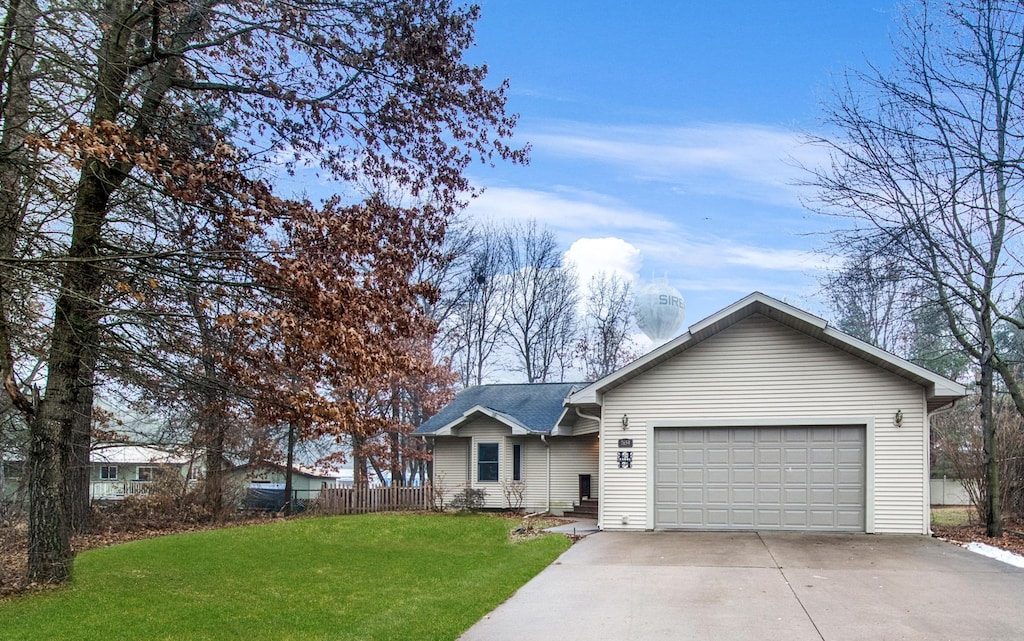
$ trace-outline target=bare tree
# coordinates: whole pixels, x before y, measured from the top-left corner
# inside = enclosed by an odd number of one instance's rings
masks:
[[[637,355],[629,340],[630,333],[633,328],[632,316],[633,296],[632,283],[616,274],[602,271],[591,277],[584,302],[583,335],[579,342],[578,350],[582,359],[587,380],[596,380],[621,367]]]
[[[506,252],[507,231],[495,226],[486,224],[469,231],[463,267],[458,277],[450,282],[448,295],[457,297],[450,316],[441,326],[441,343],[450,355],[462,386],[479,385],[485,381],[493,365],[493,358],[507,329],[506,313],[509,302],[508,256]]]
[[[1003,532],[999,499],[999,467],[994,409],[995,376],[1000,376],[1018,411],[1024,414],[1024,397],[1017,372],[996,348],[995,327],[1000,321],[1024,328],[1016,303],[1022,282],[1019,203],[1019,190],[1024,181],[1024,10],[1019,3],[999,0],[967,0],[963,2],[917,1],[903,8],[901,28],[894,42],[895,68],[890,74],[874,68],[864,73],[852,72],[836,90],[827,112],[827,122],[838,132],[835,137],[814,139],[831,151],[830,167],[812,170],[811,184],[818,188],[818,210],[852,218],[855,224],[835,237],[837,249],[864,249],[898,260],[898,270],[921,284],[929,302],[941,310],[952,336],[977,367],[987,489],[987,531],[994,536]]]
[[[525,375],[527,382],[545,382],[562,377],[569,366],[578,328],[577,307],[579,298],[575,270],[564,263],[551,230],[539,228],[535,220],[527,224],[512,227],[505,241],[505,249],[508,259],[508,340],[518,362],[516,369]]]

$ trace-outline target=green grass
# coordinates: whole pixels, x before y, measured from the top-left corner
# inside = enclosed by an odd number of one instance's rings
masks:
[[[952,527],[968,525],[974,523],[975,515],[973,508],[966,506],[944,506],[931,508],[931,521],[933,526],[948,527]]]
[[[0,601],[0,639],[65,639],[88,640],[132,639],[357,640],[384,639],[407,640],[453,639],[509,596],[569,546],[565,536],[549,536],[514,544],[507,540],[515,521],[487,516],[367,515],[306,519],[150,539],[82,553],[75,562],[72,585],[55,591]]]

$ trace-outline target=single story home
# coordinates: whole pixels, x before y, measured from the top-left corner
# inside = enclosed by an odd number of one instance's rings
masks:
[[[120,444],[96,444],[90,454],[90,497],[94,500],[119,500],[127,496],[147,491],[147,484],[157,479],[160,474],[169,473],[180,474],[183,479],[194,480],[200,471],[196,457],[177,452],[149,446],[118,443]]]
[[[561,513],[582,504],[584,497],[598,498],[597,523],[603,530],[791,530],[926,534],[929,530],[929,416],[966,395],[964,386],[843,333],[820,318],[756,292],[690,327],[688,331],[612,374],[590,384],[491,385],[469,388],[415,431],[433,444],[433,476],[449,497],[464,487],[486,490],[487,507],[506,507],[505,490],[513,483],[523,484],[525,510]]]
[[[329,487],[347,487],[352,485],[352,470],[310,467],[300,464],[292,464],[292,480],[293,490],[299,492],[300,498],[315,498],[321,489]],[[286,482],[286,465],[268,461],[253,462],[234,466],[226,472],[226,477],[231,483],[240,481],[251,486],[263,486],[267,488],[283,489]]]

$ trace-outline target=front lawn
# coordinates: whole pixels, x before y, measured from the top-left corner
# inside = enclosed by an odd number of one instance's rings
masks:
[[[518,543],[509,542],[508,533],[518,522],[487,516],[411,515],[368,515],[326,518],[310,518],[151,539],[85,552],[76,560],[72,585],[59,590],[0,601],[0,639],[75,639],[82,640],[139,639],[352,640],[391,639],[400,640],[453,639],[514,592],[570,546],[565,536],[546,536]]]

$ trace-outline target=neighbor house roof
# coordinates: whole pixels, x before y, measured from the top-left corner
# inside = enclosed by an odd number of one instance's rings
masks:
[[[181,465],[189,463],[190,459],[186,456],[153,447],[136,445],[110,444],[112,445],[98,445],[90,454],[91,463],[112,464],[164,464]]]
[[[568,395],[585,386],[585,383],[545,383],[541,384],[501,384],[474,386],[463,390],[443,409],[416,429],[414,433],[440,436],[449,435],[467,422],[481,416],[487,416],[507,425],[514,434],[550,434],[563,411],[563,404]]]
[[[759,314],[804,333],[825,343],[925,387],[929,412],[966,396],[966,388],[962,385],[853,337],[829,325],[827,321],[759,292],[755,292],[713,315],[692,325],[687,332],[624,367],[572,394],[566,403],[578,406],[598,406],[604,393],[652,369],[733,325],[755,314]]]
[[[293,473],[312,478],[325,479],[329,479],[333,480],[345,477],[344,470],[322,467],[312,467],[294,463],[292,467]],[[261,471],[275,471],[283,473],[287,469],[285,465],[279,463],[268,461],[258,461],[254,463],[246,463],[235,466],[231,471],[240,471],[251,470],[256,472]],[[351,479],[351,473],[347,477]]]

